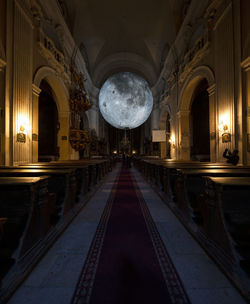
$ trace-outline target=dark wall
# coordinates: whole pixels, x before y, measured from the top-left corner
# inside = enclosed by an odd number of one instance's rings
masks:
[[[198,92],[193,101],[191,111],[191,129],[192,135],[191,150],[191,159],[195,160],[210,161],[210,149],[209,126],[209,98],[207,90],[203,90],[200,92]]]
[[[49,92],[43,90],[40,94],[39,101],[39,139],[38,148],[39,158],[41,161],[43,157],[47,156],[51,156],[51,160],[59,156],[59,153],[57,144],[58,122],[58,113],[56,104],[53,98]]]

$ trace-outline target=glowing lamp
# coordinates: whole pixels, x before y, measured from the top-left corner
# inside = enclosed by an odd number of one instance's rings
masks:
[[[172,148],[175,149],[175,135],[172,134],[169,140],[169,142]]]
[[[220,119],[219,127],[219,131],[221,132],[222,139],[222,143],[226,143],[231,142],[231,134],[229,130],[230,120],[228,112],[227,114],[222,115]]]

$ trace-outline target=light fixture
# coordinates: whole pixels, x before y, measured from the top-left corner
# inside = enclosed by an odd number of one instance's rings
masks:
[[[115,150],[114,149],[113,154],[117,154],[117,150]]]
[[[226,143],[231,142],[231,134],[229,129],[230,121],[229,117],[230,117],[228,113],[222,115],[220,119],[219,128],[220,133],[221,131],[222,143]]]
[[[19,132],[17,134],[17,142],[25,143],[26,141],[25,127],[21,125],[19,129]]]
[[[132,154],[135,155],[136,154],[136,150],[132,150]]]
[[[172,148],[175,149],[175,136],[176,135],[172,134],[169,140],[169,142]]]
[[[31,131],[31,126],[30,126],[28,117],[24,115],[20,115],[22,116],[18,117],[17,130],[17,142],[24,143],[26,143],[27,134],[30,129]]]

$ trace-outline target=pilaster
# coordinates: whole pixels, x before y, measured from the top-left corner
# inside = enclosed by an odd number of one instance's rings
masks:
[[[41,91],[41,89],[37,87],[37,86],[33,84],[32,87],[32,162],[38,162],[38,148],[39,130],[39,95]]]
[[[217,157],[216,156],[216,144],[218,141],[218,136],[216,130],[216,119],[217,115],[216,108],[216,86],[217,85],[213,84],[207,90],[209,97],[209,122],[210,142],[210,161],[212,162],[216,162]]]

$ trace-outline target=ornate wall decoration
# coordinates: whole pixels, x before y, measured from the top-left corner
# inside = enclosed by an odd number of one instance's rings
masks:
[[[206,56],[209,50],[210,42],[208,29],[206,29],[202,34],[196,41],[193,47],[187,51],[180,66],[179,75],[179,81],[182,82],[186,79],[187,76],[190,72],[201,60],[203,58]]]
[[[68,65],[66,64],[64,56],[62,52],[57,49],[53,41],[41,30],[40,29],[39,34],[38,43],[40,52],[48,61],[50,63],[60,76],[64,76],[63,77],[66,82],[70,82],[70,70]]]
[[[77,151],[84,150],[90,142],[89,134],[87,130],[81,130],[81,114],[86,111],[90,109],[92,105],[91,104],[87,95],[84,87],[84,83],[83,74],[78,72],[76,68],[74,63],[72,63],[71,68],[71,81],[70,100],[71,122],[70,138],[70,142],[73,149]]]
[[[70,129],[70,133],[69,140],[71,145],[74,150],[78,151],[85,150],[87,146],[90,142],[89,134],[87,130]]]

